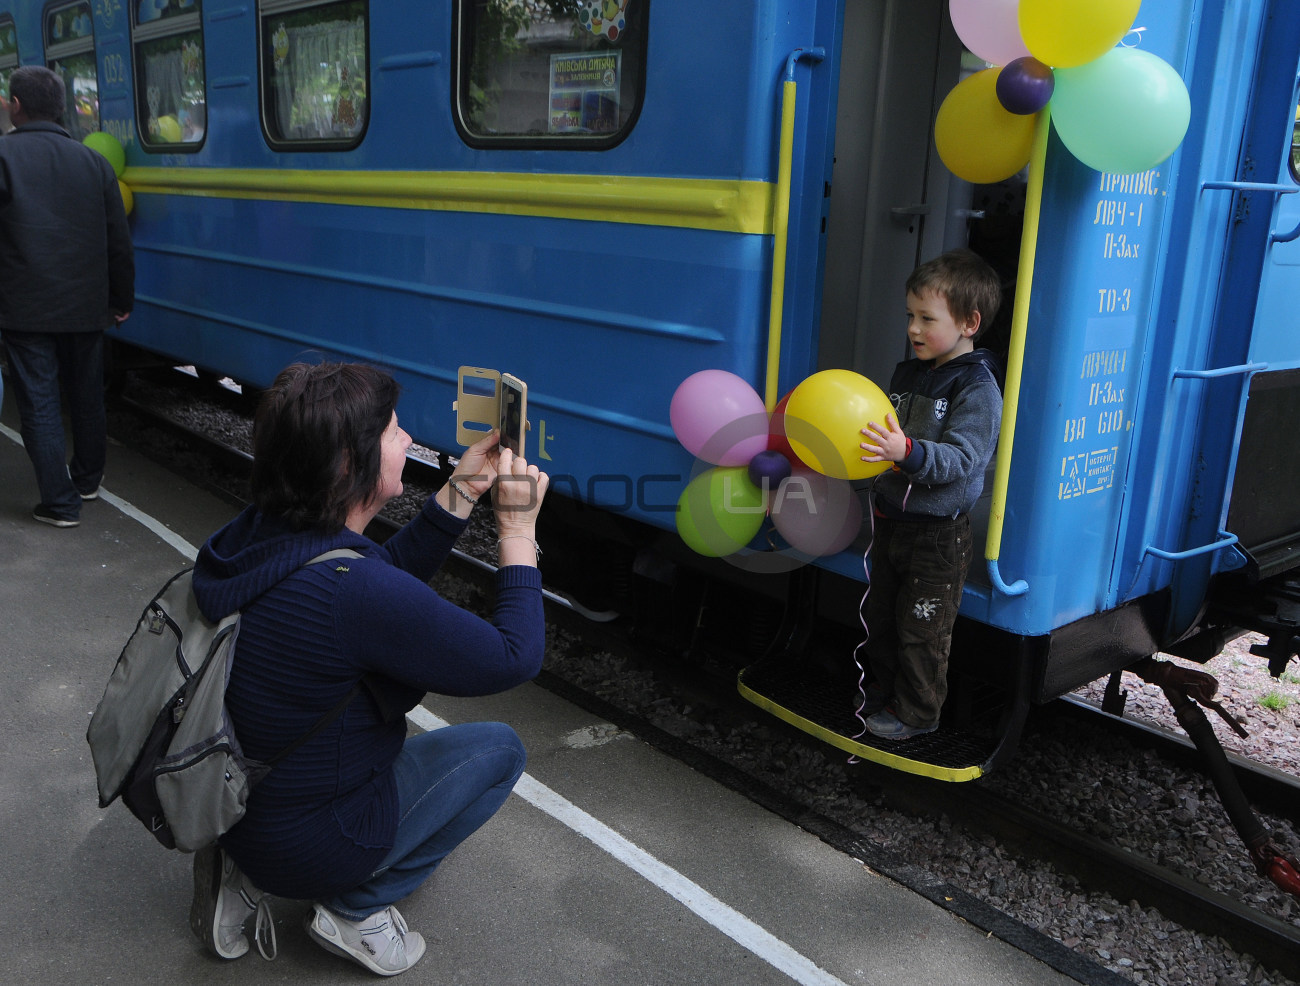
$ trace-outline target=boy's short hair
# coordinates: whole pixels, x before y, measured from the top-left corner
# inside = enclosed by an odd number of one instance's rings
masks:
[[[22,66],[14,70],[9,81],[9,98],[17,98],[28,118],[38,121],[59,121],[65,111],[66,90],[62,78],[55,72],[43,66]]]
[[[906,281],[906,293],[918,295],[929,289],[944,296],[951,314],[958,322],[964,321],[977,311],[980,315],[980,325],[972,339],[978,339],[993,322],[1001,303],[1002,292],[1000,278],[994,269],[973,250],[962,248],[946,252],[918,266]]]

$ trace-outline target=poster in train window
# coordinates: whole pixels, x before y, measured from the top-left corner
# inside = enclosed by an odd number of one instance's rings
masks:
[[[548,130],[552,133],[576,132],[593,133],[609,133],[618,129],[619,84],[621,69],[621,52],[615,50],[572,54],[553,54],[550,58],[550,109]]]
[[[608,148],[625,137],[635,124],[642,98],[647,52],[647,4],[636,0],[457,0],[456,13],[459,44],[456,53],[456,128],[471,146],[511,146],[537,148]]]
[[[368,121],[368,49],[367,6],[364,0],[348,0],[342,3],[299,5],[290,11],[285,4],[263,4],[272,11],[261,19],[264,125],[272,144],[309,143],[322,147],[352,146],[359,142]]]

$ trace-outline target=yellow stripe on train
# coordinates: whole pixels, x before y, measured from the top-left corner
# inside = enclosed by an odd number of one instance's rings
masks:
[[[378,207],[506,214],[688,228],[750,234],[771,234],[773,185],[762,181],[512,173],[242,169],[194,167],[128,167],[121,176],[134,194],[161,194],[310,202]]]

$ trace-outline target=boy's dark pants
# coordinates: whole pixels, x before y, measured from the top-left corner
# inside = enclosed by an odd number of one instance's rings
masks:
[[[888,703],[900,720],[912,726],[927,726],[938,721],[947,692],[947,668],[953,628],[972,551],[969,516],[962,514],[956,518],[898,521],[876,516],[867,603],[868,654],[870,667],[877,682],[891,698]]]

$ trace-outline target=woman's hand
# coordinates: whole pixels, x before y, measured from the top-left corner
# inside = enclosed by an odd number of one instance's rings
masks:
[[[484,437],[469,447],[461,457],[450,479],[435,495],[435,499],[444,510],[462,519],[468,517],[475,502],[490,490],[498,475],[499,441],[499,431],[494,429]]]
[[[493,429],[483,438],[469,447],[461,457],[451,478],[476,498],[482,496],[490,490],[498,475],[499,443],[499,429]]]
[[[549,476],[508,449],[500,449],[497,464],[498,472],[493,491],[493,502],[498,531],[498,558],[501,565],[536,564],[535,530],[537,516],[549,484]]]

